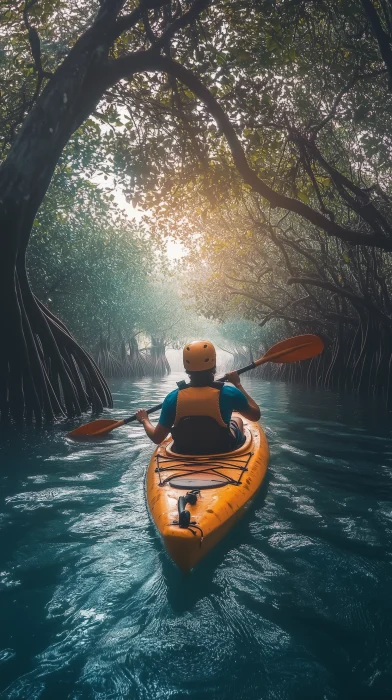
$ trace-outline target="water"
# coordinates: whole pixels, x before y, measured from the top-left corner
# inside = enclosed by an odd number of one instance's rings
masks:
[[[121,699],[289,700],[382,699],[391,698],[392,664],[391,548],[392,538],[392,446],[387,417],[351,398],[289,386],[248,380],[247,387],[262,406],[262,420],[272,449],[268,480],[254,507],[224,542],[186,579],[168,559],[148,515],[144,494],[144,473],[153,447],[138,424],[115,431],[108,440],[86,445],[64,440],[65,427],[40,433],[14,431],[1,443],[0,570],[0,700],[114,700]],[[162,399],[178,377],[114,384],[115,416],[128,415],[136,406],[150,406]]]

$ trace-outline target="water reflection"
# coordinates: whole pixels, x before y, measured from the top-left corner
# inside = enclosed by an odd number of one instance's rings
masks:
[[[391,466],[392,444],[385,415],[348,397],[279,384],[247,380],[251,393],[261,402],[263,421],[271,447],[271,464],[265,488],[249,513],[224,542],[188,577],[181,575],[165,554],[148,514],[144,494],[144,475],[152,447],[138,423],[117,430],[103,441],[85,444],[66,441],[65,434],[77,421],[41,433],[12,431],[1,444],[0,579],[0,698],[80,699],[125,698],[211,699],[276,700],[355,698],[377,699],[390,697],[391,589]],[[115,409],[105,413],[118,418],[161,401],[179,377],[114,384]]]

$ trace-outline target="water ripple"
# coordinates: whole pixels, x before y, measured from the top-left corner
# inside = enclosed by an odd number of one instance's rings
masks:
[[[274,383],[247,380],[251,393],[259,400],[271,450],[271,463],[266,484],[254,507],[230,535],[189,577],[183,577],[167,558],[147,512],[144,491],[144,476],[152,448],[141,427],[133,424],[115,431],[102,442],[74,443],[64,436],[78,421],[66,421],[61,428],[10,433],[0,447],[2,455],[0,530],[0,696],[1,700],[151,700],[227,700],[234,697],[243,700],[385,700],[390,697],[392,625],[390,594],[392,579],[392,444],[387,417],[351,398]],[[115,409],[105,411],[106,416],[125,417],[139,407],[160,402],[179,377],[114,383]]]

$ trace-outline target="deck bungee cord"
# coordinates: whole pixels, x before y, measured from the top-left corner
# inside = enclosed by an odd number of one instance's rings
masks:
[[[253,454],[252,452],[248,452],[237,457],[232,457],[226,461],[213,456],[200,459],[196,459],[191,457],[179,457],[178,464],[176,458],[168,457],[157,454],[156,459],[157,465],[155,471],[159,477],[159,485],[164,486],[168,483],[177,488],[192,488],[188,482],[181,486],[181,479],[190,475],[194,477],[201,474],[205,475],[218,476],[220,480],[215,480],[213,484],[206,480],[200,480],[194,488],[205,489],[222,487],[228,484],[235,485],[240,485],[243,474],[247,471],[249,461]],[[230,476],[219,471],[220,469],[239,472],[239,476],[236,480]],[[162,479],[162,472],[181,472],[175,476],[170,475]],[[193,477],[192,481],[197,482]]]
[[[191,520],[190,511],[186,509],[187,504],[194,506],[202,491],[214,488],[219,488],[229,485],[236,486],[240,485],[244,473],[248,471],[248,464],[254,453],[250,451],[244,454],[226,461],[213,456],[199,459],[182,457],[174,458],[157,454],[155,471],[159,478],[159,486],[163,487],[167,484],[178,489],[190,488],[186,495],[178,497],[178,520],[172,520],[171,525],[177,525],[182,529],[189,529],[195,537],[200,531],[200,548],[204,538],[203,529],[199,526],[196,520]],[[234,478],[229,474],[225,474],[222,470],[234,471],[239,472],[238,478]],[[162,473],[169,472],[168,476],[162,479]],[[211,475],[210,479],[206,478]]]

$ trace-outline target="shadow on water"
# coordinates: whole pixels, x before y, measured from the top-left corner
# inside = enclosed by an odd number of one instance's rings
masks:
[[[75,443],[64,439],[67,431],[78,424],[74,420],[41,432],[10,429],[0,440],[0,700],[156,700],[227,700],[233,697],[245,700],[389,700],[391,684],[392,611],[389,600],[392,583],[392,444],[388,415],[351,397],[276,383],[247,380],[247,388],[262,406],[262,422],[270,444],[271,460],[268,479],[251,509],[226,538],[187,578],[168,559],[146,509],[143,478],[153,448],[137,423],[115,431],[100,443]],[[115,408],[104,414],[118,419],[161,401],[179,377],[173,375],[165,379],[113,383]]]

